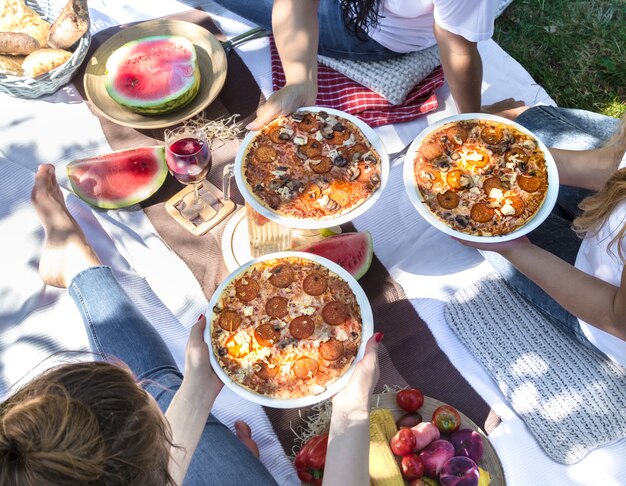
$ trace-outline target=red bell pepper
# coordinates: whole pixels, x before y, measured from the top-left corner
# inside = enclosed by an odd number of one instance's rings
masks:
[[[298,453],[295,459],[294,463],[299,479],[304,482],[317,486],[322,486],[323,473],[328,443],[328,434],[323,434],[311,438],[302,448]]]

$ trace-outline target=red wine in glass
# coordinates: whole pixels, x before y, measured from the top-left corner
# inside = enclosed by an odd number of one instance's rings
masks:
[[[194,192],[195,196],[192,205],[199,210],[205,205],[198,195],[198,185],[206,176],[211,168],[212,160],[208,142],[204,135],[201,131],[187,127],[181,127],[167,132],[165,136],[166,148],[166,158],[169,170],[178,181],[185,184],[192,184],[194,188]]]

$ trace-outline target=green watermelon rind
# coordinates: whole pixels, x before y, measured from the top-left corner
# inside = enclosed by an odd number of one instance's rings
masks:
[[[70,162],[66,168],[67,175],[74,193],[81,199],[91,205],[97,207],[104,209],[122,209],[139,203],[147,199],[157,192],[164,183],[168,173],[168,169],[165,154],[165,150],[163,146],[156,146],[116,151],[102,156],[98,156],[86,159],[82,159]],[[143,186],[144,190],[138,190],[131,196],[113,201],[109,199],[95,198],[90,197],[84,193],[72,175],[72,169],[82,164],[105,163],[110,160],[115,160],[116,157],[123,155],[127,156],[132,153],[138,151],[151,151],[158,165],[158,169],[149,183]]]
[[[107,60],[105,75],[105,89],[111,98],[119,104],[139,114],[148,115],[156,115],[165,114],[181,108],[190,103],[198,93],[200,88],[200,74],[197,53],[193,44],[187,39],[181,36],[167,35],[140,38],[127,43],[116,50]],[[190,86],[186,85],[176,92],[165,98],[153,100],[136,100],[122,94],[115,89],[114,82],[116,71],[116,66],[123,62],[129,51],[142,43],[155,41],[159,39],[166,40],[184,46],[193,54],[190,61],[194,66],[193,79]]]
[[[345,269],[357,280],[364,276],[369,269],[373,260],[373,240],[371,234],[367,231],[361,232],[353,232],[334,235],[299,250],[300,251],[312,253],[326,258],[336,263]],[[346,267],[332,251],[336,250],[340,250],[340,256],[344,257],[349,255],[350,245],[350,240],[354,240],[354,243],[365,246],[364,259],[357,267],[351,269]]]

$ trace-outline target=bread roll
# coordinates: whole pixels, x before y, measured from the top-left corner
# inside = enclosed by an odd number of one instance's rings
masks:
[[[18,76],[22,76],[23,73],[22,64],[25,56],[10,56],[0,55],[0,73],[5,74]]]
[[[0,0],[0,54],[27,54],[45,46],[48,40],[50,24],[44,20],[32,9],[24,4],[22,0]]]
[[[24,59],[22,66],[25,76],[35,77],[45,73],[63,64],[71,57],[72,53],[64,50],[44,48],[33,52]]]
[[[54,48],[63,49],[68,49],[88,30],[90,25],[89,12],[87,4],[87,0],[69,0],[63,10],[50,29],[50,33],[48,41],[48,45]]]

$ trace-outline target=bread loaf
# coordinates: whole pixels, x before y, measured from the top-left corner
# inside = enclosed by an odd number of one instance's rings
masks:
[[[50,33],[48,41],[48,46],[59,49],[68,49],[78,40],[82,37],[84,33],[88,30],[90,25],[89,12],[87,4],[87,0],[69,0],[60,14],[50,29]]]
[[[36,51],[26,57],[22,65],[24,76],[35,77],[45,73],[65,63],[71,57],[72,53],[64,50],[44,48]]]
[[[24,4],[22,0],[0,0],[0,54],[27,54],[35,50],[46,46],[49,34],[50,24],[44,20],[32,9]]]
[[[22,76],[23,73],[22,64],[25,56],[18,56],[0,55],[0,73],[5,74],[17,76]]]

